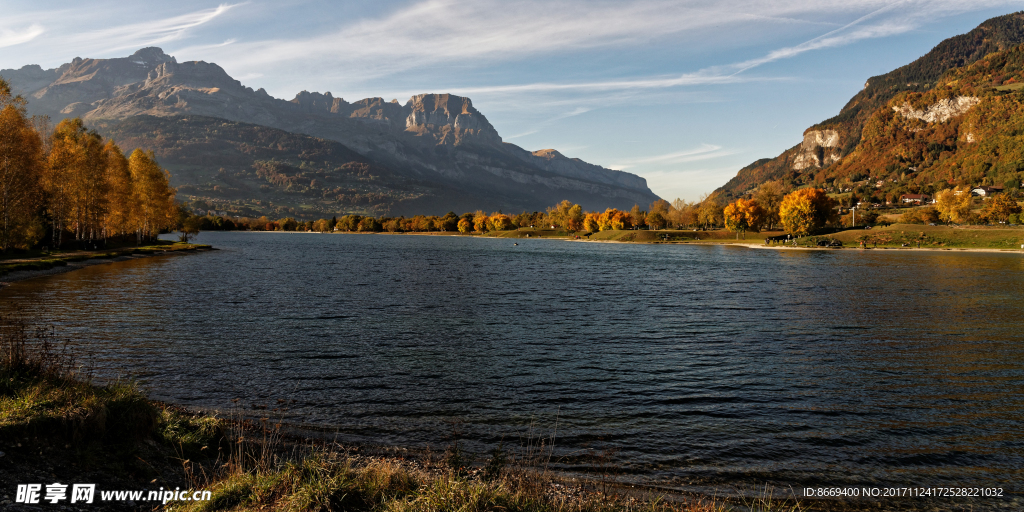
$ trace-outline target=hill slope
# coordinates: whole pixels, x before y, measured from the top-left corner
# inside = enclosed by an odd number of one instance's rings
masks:
[[[990,19],[968,33],[944,40],[927,54],[907,65],[886,74],[868,79],[863,90],[853,97],[837,116],[809,128],[805,131],[803,141],[774,158],[760,160],[740,170],[736,176],[716,191],[716,195],[726,198],[740,197],[767,180],[780,180],[792,186],[799,186],[811,183],[822,169],[833,165],[856,150],[861,141],[866,124],[876,112],[889,107],[890,102],[899,95],[911,92],[925,92],[933,89],[945,73],[952,69],[971,64],[995,52],[1005,51],[1024,43],[1024,11]]]

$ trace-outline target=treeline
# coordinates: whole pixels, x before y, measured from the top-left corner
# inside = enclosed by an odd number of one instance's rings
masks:
[[[0,78],[0,250],[27,249],[41,245],[56,248],[72,245],[90,247],[98,242],[114,239],[141,241],[151,239],[177,223],[179,215],[167,172],[159,167],[152,154],[136,149],[126,158],[117,145],[85,127],[80,119],[65,119],[51,129],[48,118],[27,117],[25,99],[13,95],[9,85]]]
[[[927,224],[942,222],[951,224],[1023,224],[1022,208],[1013,196],[1007,193],[999,193],[987,199],[975,198],[971,193],[971,187],[962,186],[943,190],[936,194],[934,206],[928,206],[911,210],[901,215],[900,222],[907,223]],[[982,207],[977,207],[980,202]]]
[[[581,206],[566,200],[542,212],[523,212],[515,215],[500,212],[487,213],[481,210],[460,215],[450,212],[443,216],[425,216],[401,217],[350,215],[328,219],[301,221],[289,217],[273,220],[266,217],[254,218],[234,218],[212,215],[191,217],[184,223],[196,231],[223,230],[345,232],[441,232],[482,233],[531,227],[539,229],[553,229],[571,232],[634,229],[699,228],[712,229],[723,225],[723,205],[713,199],[704,198],[698,202],[688,202],[678,199],[672,203],[662,200],[655,201],[644,211],[638,204],[628,211],[608,209],[603,212],[585,212]]]

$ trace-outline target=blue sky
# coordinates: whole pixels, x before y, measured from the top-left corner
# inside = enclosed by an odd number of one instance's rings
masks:
[[[300,90],[328,92],[351,101],[375,95],[404,102],[415,93],[448,92],[469,96],[506,140],[531,150],[554,148],[568,156],[645,176],[653,191],[665,198],[693,200],[725,183],[738,169],[761,157],[772,157],[801,141],[805,127],[835,115],[869,77],[887,72],[920,57],[943,39],[969,31],[986,19],[1024,8],[1024,2],[995,0],[911,0],[899,2],[872,0],[675,0],[611,1],[589,0],[435,0],[319,2],[277,0],[222,3],[182,0],[171,2],[60,2],[4,0],[4,14],[0,21],[0,69],[35,64],[53,68],[77,56],[100,58],[125,56],[144,46],[159,46],[179,60],[213,61],[246,85],[289,100]]]

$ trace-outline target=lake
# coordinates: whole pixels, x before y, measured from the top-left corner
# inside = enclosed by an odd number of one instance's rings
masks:
[[[611,473],[623,481],[723,495],[773,484],[783,493],[808,487],[1002,487],[1005,498],[874,500],[912,508],[1017,510],[1023,507],[1024,417],[1024,254],[872,251],[775,251],[722,246],[606,244],[460,237],[278,233],[203,233],[198,242],[213,244],[220,251],[118,262],[12,284],[0,292],[2,307],[18,304],[42,322],[51,322],[89,353],[100,377],[137,374],[155,399],[225,411],[240,407],[325,431],[345,442],[443,449],[456,431],[469,450],[483,454],[500,443],[517,447],[525,439],[554,438],[553,467],[588,475]]]

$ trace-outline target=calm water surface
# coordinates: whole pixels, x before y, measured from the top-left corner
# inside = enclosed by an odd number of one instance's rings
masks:
[[[976,486],[1005,488],[1008,499],[910,500],[900,506],[1020,510],[1024,461],[1024,333],[1024,254],[774,251],[708,246],[592,244],[547,240],[504,240],[450,237],[247,233],[206,233],[200,239],[223,250],[203,254],[120,262],[14,284],[0,291],[1,308],[17,303],[69,334],[92,353],[104,376],[127,371],[141,376],[157,399],[224,410],[240,404],[288,408],[274,413],[291,422],[324,427],[344,441],[406,446],[444,446],[456,423],[471,449],[482,452],[502,441],[516,446],[524,436],[553,435],[559,468],[592,473],[614,464],[623,479],[673,488],[714,492],[771,484],[797,490],[810,486]]]

